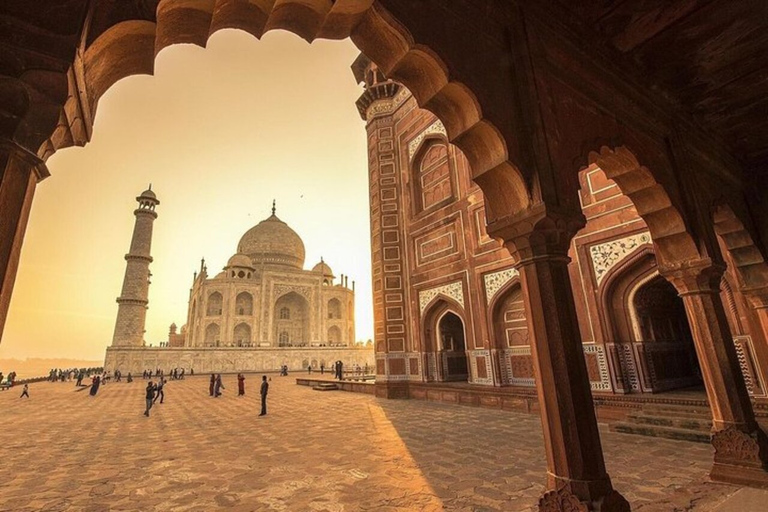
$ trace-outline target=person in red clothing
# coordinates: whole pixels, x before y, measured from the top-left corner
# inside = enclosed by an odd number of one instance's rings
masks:
[[[238,396],[244,396],[245,394],[245,388],[244,384],[245,378],[242,374],[238,374]]]

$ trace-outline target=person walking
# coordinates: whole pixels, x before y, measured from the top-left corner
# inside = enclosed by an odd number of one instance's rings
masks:
[[[100,376],[96,375],[97,376],[93,377],[92,384],[89,392],[91,397],[92,396],[96,396],[97,393],[99,389],[101,382]]]
[[[258,416],[263,416],[267,414],[267,410],[266,403],[269,385],[267,381],[267,377],[265,374],[262,378],[262,382],[260,391],[261,399],[261,412]]]
[[[167,382],[165,378],[161,377],[159,380],[156,391],[156,395],[155,395],[153,403],[157,402],[158,398],[160,399],[160,403],[162,404],[164,400],[164,390],[163,392],[164,384]]]
[[[214,395],[214,389],[216,382],[216,377],[214,373],[211,373],[211,376],[209,386],[209,396],[213,397]]]
[[[222,374],[217,374],[215,380],[214,393],[214,397],[216,398],[222,395],[221,390],[225,389],[222,382],[221,375]]]
[[[242,374],[238,374],[238,396],[244,396],[245,394],[245,389],[244,384],[245,378]]]
[[[149,412],[154,402],[155,394],[156,389],[157,391],[157,386],[150,380],[146,388],[146,408],[144,414],[147,417],[149,417]]]
[[[28,398],[30,398],[28,391],[28,385],[26,382],[23,387],[23,390],[21,395],[20,398],[24,398],[25,396]]]

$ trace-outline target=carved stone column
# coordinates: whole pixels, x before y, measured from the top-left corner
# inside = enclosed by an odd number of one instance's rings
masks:
[[[768,439],[757,424],[742,373],[722,302],[719,288],[724,268],[706,259],[680,269],[661,272],[676,287],[684,302],[700,365],[713,418],[712,443],[715,449],[714,464],[710,475],[713,480],[764,487],[768,487]]]
[[[568,250],[572,238],[585,222],[583,216],[554,214],[542,208],[522,219],[506,219],[489,224],[489,232],[503,239],[517,262],[527,314],[548,466],[548,491],[540,498],[539,507],[540,512],[571,511],[630,512],[629,503],[614,489],[606,471],[568,270]]]
[[[12,142],[0,141],[0,340],[7,315],[19,261],[20,254],[34,193],[37,183],[49,175],[46,167],[42,160]]]

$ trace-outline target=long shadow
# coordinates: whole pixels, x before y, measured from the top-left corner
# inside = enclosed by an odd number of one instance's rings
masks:
[[[448,509],[459,508],[518,511],[536,510],[538,498],[545,489],[546,462],[541,425],[538,415],[414,400],[378,400],[377,403],[400,437],[424,476]],[[615,486],[635,506],[668,500],[677,490],[699,485],[706,480],[712,459],[712,448],[707,444],[679,441],[609,432],[606,425],[600,425],[607,469]]]

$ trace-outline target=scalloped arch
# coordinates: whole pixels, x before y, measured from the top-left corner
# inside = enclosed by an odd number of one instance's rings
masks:
[[[639,215],[647,224],[656,248],[657,255],[661,269],[676,267],[683,263],[697,260],[701,258],[697,245],[688,229],[681,213],[674,205],[668,193],[647,168],[641,165],[633,152],[623,145],[613,150],[603,145],[599,152],[593,151],[589,153],[589,164],[595,164],[604,171],[607,177],[615,181],[621,191],[632,201]]]
[[[389,76],[405,85],[413,94],[420,106],[431,111],[443,122],[450,142],[459,147],[468,158],[474,179],[486,194],[491,211],[499,215],[512,214],[526,209],[530,203],[530,193],[520,170],[510,161],[506,142],[498,129],[484,118],[477,96],[464,84],[451,79],[448,67],[433,49],[416,43],[403,25],[372,0],[185,0],[161,0],[157,10],[157,22],[131,20],[119,23],[101,34],[84,53],[85,79],[92,113],[99,98],[118,80],[134,74],[153,74],[156,53],[171,45],[184,43],[205,46],[209,37],[217,31],[226,28],[240,29],[259,38],[268,30],[282,29],[290,31],[310,42],[318,38],[342,39],[347,37]]]
[[[762,253],[755,243],[750,233],[728,203],[719,203],[713,208],[712,217],[715,232],[723,242],[734,264],[735,269],[741,283],[746,289],[768,289],[768,266]]]

